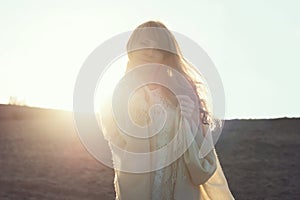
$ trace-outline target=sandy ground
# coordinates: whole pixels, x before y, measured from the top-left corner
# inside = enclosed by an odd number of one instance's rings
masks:
[[[80,141],[73,123],[72,116],[65,112],[0,105],[0,199],[48,199],[52,200],[61,199],[87,200],[100,199],[114,199],[113,176],[113,170],[99,162],[89,154]],[[293,119],[283,118],[268,120],[227,120],[221,136],[216,146],[222,166],[232,192],[236,199],[300,199],[300,155],[300,119]]]

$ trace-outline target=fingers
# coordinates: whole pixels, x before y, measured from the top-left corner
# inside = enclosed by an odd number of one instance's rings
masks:
[[[186,95],[178,95],[176,96],[179,101],[183,103],[191,104],[195,104],[194,103],[190,97]]]
[[[181,113],[183,116],[188,118],[191,117],[192,113],[194,112],[195,106],[194,102],[192,100],[189,96],[185,95],[178,95],[176,96],[180,105]]]

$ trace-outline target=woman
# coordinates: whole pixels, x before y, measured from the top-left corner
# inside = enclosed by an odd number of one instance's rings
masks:
[[[134,85],[138,83],[148,82],[133,92],[129,99],[115,98],[113,106],[102,108],[101,120],[104,136],[108,140],[112,153],[115,171],[114,185],[116,193],[116,200],[129,200],[140,199],[144,200],[177,199],[191,200],[198,199],[234,199],[230,192],[216,153],[208,133],[214,128],[220,125],[211,112],[208,102],[207,89],[202,81],[203,77],[197,70],[183,58],[175,38],[165,25],[156,21],[149,21],[137,27],[132,34],[127,44],[128,62],[126,70],[127,82],[123,80],[123,86]],[[130,160],[129,155],[119,150],[137,153],[157,152],[167,146],[169,151],[163,151],[156,156],[150,154],[144,161]],[[125,128],[128,123],[133,123],[137,127],[137,134],[150,137],[137,137]],[[128,113],[116,110],[115,105],[121,109],[125,106]],[[122,121],[124,126],[119,126],[118,121]],[[127,169],[136,169],[137,173]]]

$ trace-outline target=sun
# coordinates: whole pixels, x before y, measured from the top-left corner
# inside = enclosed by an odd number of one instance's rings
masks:
[[[118,83],[124,75],[125,74],[126,66],[128,60],[127,56],[122,56],[109,65],[99,78],[97,86],[95,91],[94,106],[94,112],[98,113],[100,109],[100,106],[104,103],[109,103],[108,101],[110,100],[114,90]]]

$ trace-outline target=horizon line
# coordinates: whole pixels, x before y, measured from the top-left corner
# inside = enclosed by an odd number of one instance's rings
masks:
[[[22,105],[10,104],[0,103],[0,106],[6,106],[23,107],[37,109],[42,109],[49,110],[60,111],[73,113],[75,111],[71,110],[59,108],[47,107],[32,106],[26,105]],[[279,117],[262,118],[256,118],[252,117],[244,118],[226,118],[223,120],[264,120],[264,119],[268,120],[285,119],[300,119],[300,116],[296,117],[295,116],[291,117],[287,116],[277,116]],[[83,111],[82,113],[89,113],[91,112],[87,112]]]

